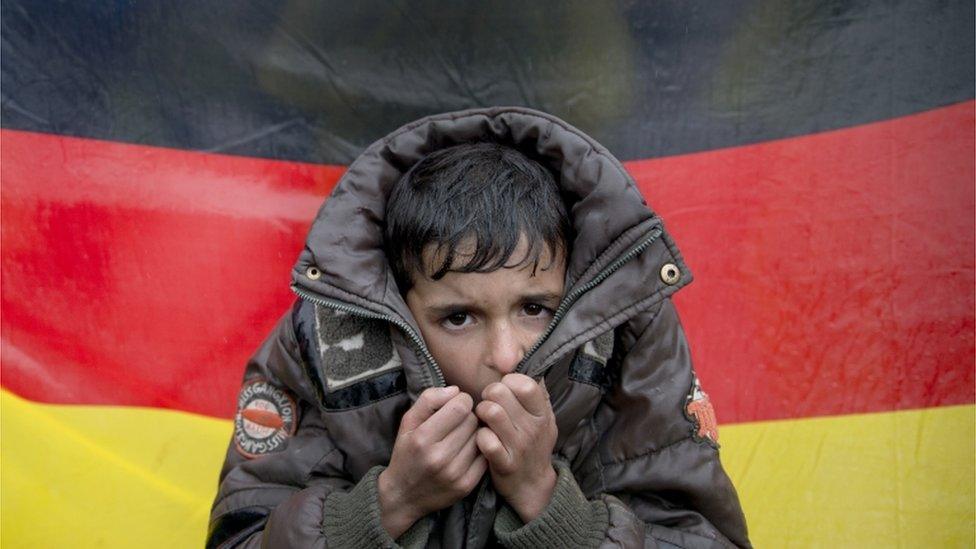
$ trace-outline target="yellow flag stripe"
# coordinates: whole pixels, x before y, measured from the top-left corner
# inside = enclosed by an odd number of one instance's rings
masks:
[[[223,454],[231,432],[230,422],[185,413],[147,408],[57,405],[44,405],[21,399],[5,390],[0,393],[0,437],[3,451],[0,463],[0,526],[5,547],[187,547],[202,546]]]
[[[739,492],[754,543],[763,547],[974,547],[976,527],[976,449],[974,441],[975,406],[969,405],[893,412],[723,426],[720,431],[722,461]]]
[[[722,426],[722,458],[739,491],[755,545],[762,547],[974,546],[974,488],[976,407],[969,405],[911,411]],[[0,528],[5,546],[43,547],[202,546],[222,458],[232,430],[230,422],[174,411],[125,407],[47,405],[26,401],[4,390],[0,392]]]

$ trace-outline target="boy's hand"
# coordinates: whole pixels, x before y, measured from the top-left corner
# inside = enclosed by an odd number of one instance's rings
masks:
[[[431,512],[450,506],[471,492],[481,479],[487,467],[486,459],[479,454],[475,440],[478,421],[472,412],[473,400],[468,394],[460,392],[457,386],[426,389],[402,418],[389,465],[378,477],[379,500],[382,525],[395,540],[417,520]]]
[[[483,391],[482,400],[475,409],[476,414],[487,426],[477,430],[477,446],[488,461],[494,486],[526,523],[537,517],[549,503],[558,478],[551,462],[551,455],[557,436],[555,419],[546,389],[530,377],[520,374],[507,374],[501,381],[488,385]]]

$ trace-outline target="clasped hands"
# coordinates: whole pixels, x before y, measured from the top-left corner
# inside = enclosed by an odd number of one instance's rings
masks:
[[[472,398],[455,386],[426,389],[402,418],[389,465],[378,477],[379,501],[383,527],[396,539],[421,517],[449,506],[463,498],[475,488],[486,470],[490,471],[492,482],[496,490],[526,523],[538,516],[550,502],[557,476],[551,462],[551,454],[556,441],[557,429],[546,387],[527,376],[513,373],[483,388],[481,402],[474,406]]]

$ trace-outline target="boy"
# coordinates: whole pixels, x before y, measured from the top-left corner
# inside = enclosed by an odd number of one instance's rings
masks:
[[[248,364],[220,487],[211,515],[209,546],[429,547],[748,546],[744,520],[734,490],[718,460],[714,416],[694,376],[681,327],[668,296],[691,280],[680,254],[619,163],[592,139],[552,116],[522,108],[490,108],[437,115],[409,124],[372,145],[352,164],[316,218],[293,273],[293,288],[300,297]]]

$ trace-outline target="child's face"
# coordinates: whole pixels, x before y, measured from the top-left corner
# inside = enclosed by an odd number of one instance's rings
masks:
[[[449,272],[440,280],[414,275],[414,286],[406,293],[406,302],[417,322],[429,349],[441,368],[449,384],[457,385],[477,402],[484,387],[512,372],[547,327],[564,293],[565,259],[561,253],[553,260],[551,252],[547,249],[542,253],[534,277],[531,263],[513,268],[503,268],[487,273],[465,273]],[[526,245],[524,239],[511,256],[515,260],[524,257]],[[433,264],[432,258],[425,254],[425,264]]]

